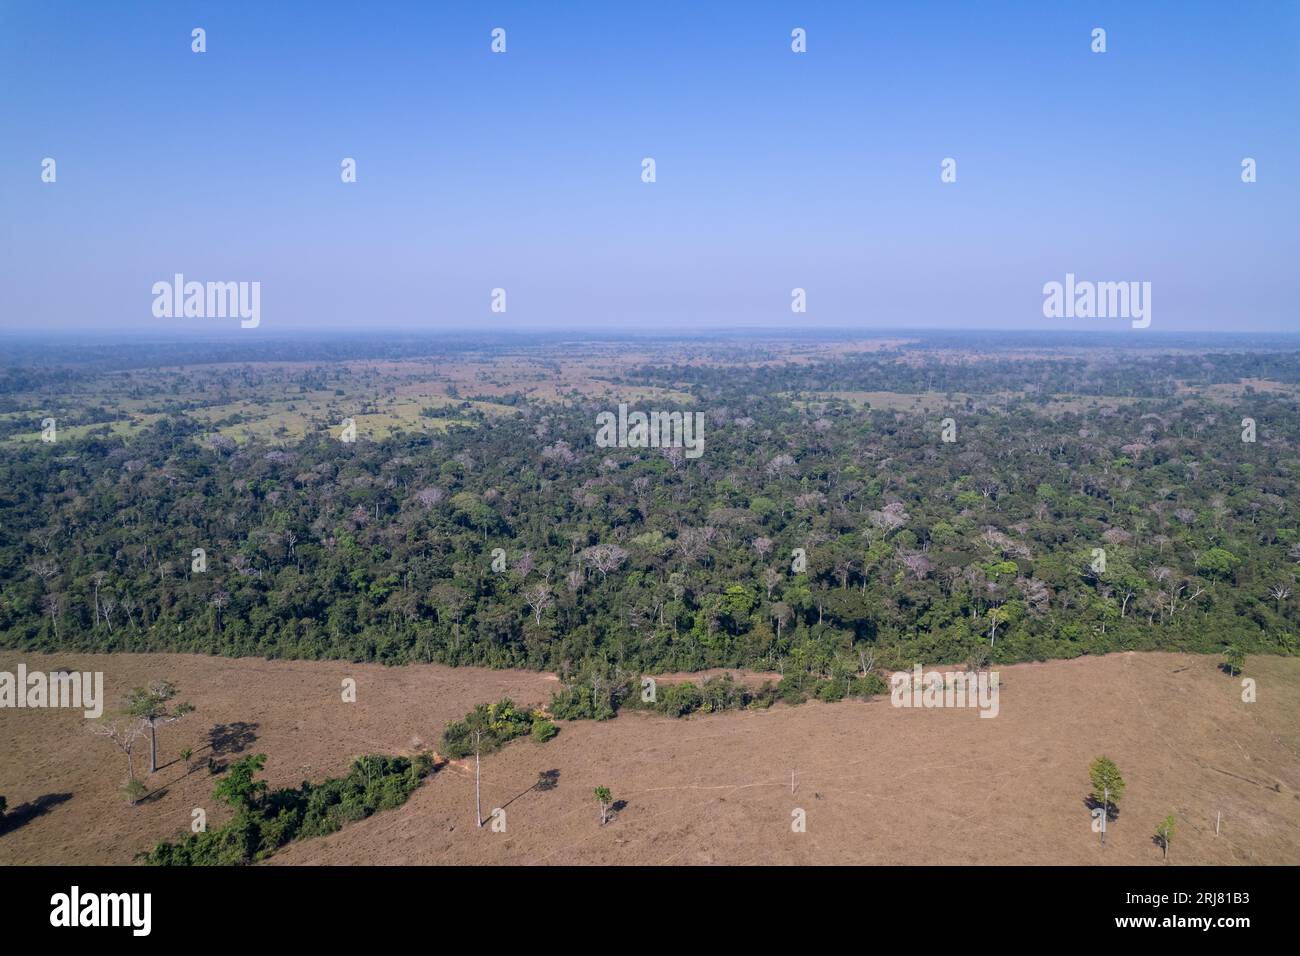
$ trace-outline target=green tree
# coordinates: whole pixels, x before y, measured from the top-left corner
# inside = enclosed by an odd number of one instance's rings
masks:
[[[156,681],[147,688],[135,687],[127,697],[126,712],[129,716],[141,719],[148,727],[150,734],[150,773],[157,772],[157,753],[156,730],[159,725],[177,721],[193,711],[194,707],[187,703],[181,703],[168,707],[178,691],[171,681]]]
[[[1110,815],[1112,807],[1117,805],[1124,793],[1125,785],[1117,765],[1107,756],[1099,756],[1090,765],[1089,772],[1093,790],[1092,794],[1093,800],[1102,808],[1102,817],[1101,842],[1104,847],[1105,829],[1105,821]]]
[[[1175,834],[1176,823],[1174,815],[1170,814],[1157,826],[1156,833],[1156,837],[1161,844],[1163,851],[1163,858],[1167,860],[1169,846]]]
[[[245,757],[231,765],[226,775],[213,790],[213,797],[226,802],[237,809],[249,809],[256,806],[261,796],[267,792],[267,782],[253,780],[254,774],[262,770],[266,760],[266,754],[254,754]]]
[[[1238,644],[1233,644],[1228,647],[1225,653],[1225,664],[1231,676],[1236,676],[1243,672],[1246,661],[1246,654],[1244,649]]]
[[[1201,554],[1196,563],[1197,568],[1208,575],[1223,578],[1229,578],[1242,563],[1240,559],[1230,552],[1220,547],[1214,547]]]
[[[594,793],[600,805],[601,823],[602,826],[608,822],[609,814],[609,810],[612,803],[612,797],[610,789],[606,786],[596,786]]]
[[[123,794],[131,805],[134,806],[143,798],[147,791],[146,786],[137,777],[129,776],[121,788]]]

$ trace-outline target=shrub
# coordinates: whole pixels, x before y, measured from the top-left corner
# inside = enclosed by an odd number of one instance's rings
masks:
[[[846,682],[841,680],[826,680],[820,682],[816,694],[817,698],[822,701],[830,703],[842,700],[846,694]]]
[[[121,791],[131,805],[135,805],[144,797],[147,792],[147,788],[142,781],[132,775],[124,783],[121,788]]]
[[[657,709],[668,716],[677,717],[683,717],[699,709],[703,701],[703,696],[697,686],[689,682],[685,682],[666,686],[659,694]]]
[[[290,841],[333,833],[347,823],[365,818],[376,812],[401,806],[433,767],[432,757],[424,752],[413,759],[375,755],[357,757],[344,778],[330,778],[317,784],[303,782],[300,787],[267,791],[264,782],[251,780],[251,774],[262,769],[262,754],[233,764],[234,794],[229,780],[223,780],[213,792],[217,799],[235,796],[236,816],[222,827],[189,836],[176,843],[161,841],[142,859],[149,865],[241,865],[265,858]]]

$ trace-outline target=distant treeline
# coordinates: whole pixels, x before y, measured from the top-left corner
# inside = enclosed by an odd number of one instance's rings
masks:
[[[983,648],[994,663],[1149,649],[1296,653],[1300,413],[1294,393],[1247,386],[1209,394],[1187,391],[1185,381],[1297,380],[1295,353],[1130,354],[1015,361],[991,355],[968,361],[869,354],[832,361],[762,367],[650,366],[626,374],[622,387],[688,390],[694,397],[676,408],[706,413],[705,453],[695,461],[662,450],[595,447],[595,418],[610,402],[521,403],[514,413],[443,433],[341,443],[325,432],[288,444],[210,440],[196,420],[166,414],[132,439],[104,437],[10,446],[0,460],[0,646],[33,650],[160,651],[554,669],[569,679],[594,661],[634,673],[744,666],[839,685],[870,653],[882,669],[968,660]],[[951,399],[929,393],[923,410],[869,407],[861,392],[953,389]]]

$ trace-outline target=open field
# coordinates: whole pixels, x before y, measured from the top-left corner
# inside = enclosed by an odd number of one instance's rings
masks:
[[[878,360],[893,369],[963,367],[990,362],[1058,366],[1085,360],[1111,366],[1130,360],[1124,353],[1063,347],[1046,351],[1039,347],[957,350],[927,348],[916,340],[894,337],[856,338],[811,341],[775,336],[750,341],[743,338],[639,341],[584,339],[539,345],[441,352],[432,341],[427,357],[322,361],[259,360],[89,371],[53,389],[13,390],[0,405],[0,444],[38,442],[44,418],[57,419],[60,439],[77,440],[93,436],[131,438],[167,416],[187,416],[209,436],[287,444],[324,429],[337,432],[344,417],[356,421],[359,439],[382,440],[399,431],[437,433],[455,425],[472,425],[517,412],[520,401],[552,406],[583,402],[688,405],[699,401],[698,391],[684,375],[698,369],[744,371],[805,367],[848,360]],[[870,409],[925,416],[975,406],[999,408],[1028,397],[1038,411],[1052,418],[1099,409],[1113,411],[1138,401],[1132,394],[1082,394],[1030,386],[1032,379],[985,392],[919,387],[906,390],[875,389],[872,375],[848,388],[778,393],[803,410],[825,401],[842,402],[859,413]],[[1300,386],[1258,377],[1208,384],[1175,383],[1178,399],[1231,406],[1260,397],[1293,400]],[[1172,358],[1185,353],[1171,347],[1164,354]],[[1088,379],[1071,378],[1075,388]]]
[[[1154,825],[1172,811],[1180,827],[1169,858],[1176,864],[1298,864],[1300,853],[1300,659],[1252,656],[1246,672],[1259,682],[1258,703],[1242,704],[1239,682],[1218,671],[1216,658],[1167,653],[1125,654],[1003,667],[1000,715],[982,720],[974,710],[895,710],[886,699],[695,716],[683,721],[628,711],[608,723],[562,723],[560,736],[546,745],[520,740],[483,759],[483,808],[507,807],[507,833],[473,827],[473,765],[450,765],[425,782],[405,806],[348,826],[332,836],[291,845],[272,859],[282,864],[569,863],[1035,863],[1158,864]],[[187,775],[175,755],[189,745],[201,764],[212,752],[203,748],[214,725],[229,727],[222,760],[240,752],[265,752],[272,787],[341,773],[362,752],[401,753],[436,742],[444,725],[478,703],[509,695],[521,704],[543,704],[558,685],[550,674],[418,665],[399,668],[332,662],[278,662],[179,655],[23,655],[29,669],[103,669],[108,701],[153,678],[171,678],[198,712],[159,731],[161,769],[150,781],[155,794],[133,809],[116,792],[126,761],[109,743],[89,735],[79,711],[0,710],[0,788],[13,812],[34,801],[47,808],[0,835],[0,864],[124,864],[159,838],[185,832],[193,807],[206,807],[213,825],[226,819],[209,795],[214,779],[202,768]],[[1088,761],[1103,752],[1117,761],[1129,786],[1104,852],[1098,848],[1085,803]],[[612,823],[602,829],[591,789],[606,784],[623,805]],[[358,703],[341,703],[340,681],[356,678]],[[542,771],[559,771],[554,789],[530,790]],[[807,833],[790,832],[792,809],[807,811]],[[14,671],[20,657],[4,651],[0,669]],[[1214,835],[1215,813],[1223,812],[1222,833]]]

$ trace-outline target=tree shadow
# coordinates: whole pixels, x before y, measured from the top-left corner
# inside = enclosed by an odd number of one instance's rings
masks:
[[[165,784],[141,797],[137,802],[138,805],[155,802],[165,796],[168,792],[169,785]]]
[[[6,812],[3,818],[0,818],[0,835],[19,828],[58,805],[72,799],[72,792],[45,794],[27,803],[19,805]]]
[[[1102,807],[1102,801],[1097,799],[1093,795],[1089,795],[1084,798],[1083,802],[1091,812]],[[1106,818],[1108,822],[1113,822],[1118,820],[1120,810],[1117,805],[1112,802],[1109,806],[1107,811]]]
[[[228,724],[216,724],[209,731],[206,749],[210,749],[213,756],[238,754],[251,746],[257,739],[258,723],[236,722]],[[225,769],[226,763],[209,758],[208,770],[214,774]]]
[[[539,778],[534,784],[501,805],[503,809],[530,792],[534,791],[543,792],[555,789],[558,785],[560,772],[557,768],[539,773]]]

